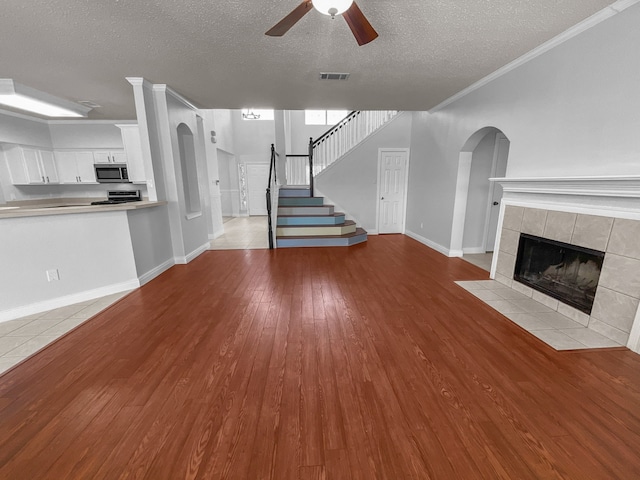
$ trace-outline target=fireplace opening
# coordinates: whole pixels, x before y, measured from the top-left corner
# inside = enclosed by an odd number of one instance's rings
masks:
[[[514,276],[515,280],[572,306],[585,313],[590,315],[593,304],[604,257],[604,252],[581,247],[521,233]]]

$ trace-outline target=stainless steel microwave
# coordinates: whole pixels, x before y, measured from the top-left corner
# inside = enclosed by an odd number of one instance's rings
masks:
[[[100,183],[130,183],[127,170],[127,164],[112,164],[100,165],[96,164],[95,167],[96,180]]]

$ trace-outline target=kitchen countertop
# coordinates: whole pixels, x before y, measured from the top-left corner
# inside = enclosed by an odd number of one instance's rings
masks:
[[[90,201],[101,200],[94,198],[92,199],[50,199],[34,201],[17,202],[13,202],[6,204],[0,204],[0,219],[9,218],[43,216],[67,214],[75,214],[131,210],[147,208],[166,205],[167,201],[151,201],[145,200],[118,204],[98,205],[90,205]]]

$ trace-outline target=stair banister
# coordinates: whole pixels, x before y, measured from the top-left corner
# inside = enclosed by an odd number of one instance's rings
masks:
[[[269,173],[268,183],[266,191],[266,199],[268,223],[268,234],[269,250],[274,248],[273,238],[272,217],[272,204],[271,191],[272,181],[277,182],[275,165],[276,159],[276,154],[274,144],[271,144],[271,155]]]
[[[310,196],[313,197],[314,195],[314,182],[313,159],[313,153],[314,145],[313,138],[310,137],[309,146],[309,178],[310,192]]]

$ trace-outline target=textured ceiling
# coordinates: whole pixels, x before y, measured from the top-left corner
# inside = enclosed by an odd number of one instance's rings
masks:
[[[3,0],[0,18],[0,76],[72,100],[90,100],[102,106],[91,113],[91,118],[135,119],[132,89],[125,76],[143,77],[154,83],[166,83],[202,108],[238,108],[250,106],[284,109],[322,108],[426,110],[612,3],[613,0],[363,0],[357,3],[380,35],[378,39],[359,48],[343,18],[332,19],[312,10],[283,37],[266,37],[264,33],[299,4],[299,0]],[[319,71],[352,73],[350,79],[343,82],[318,80]]]

